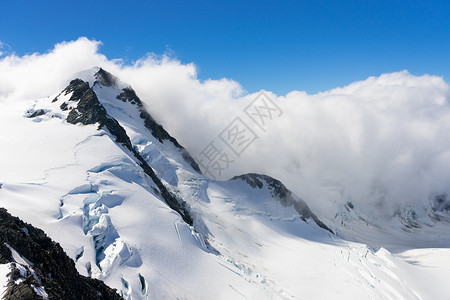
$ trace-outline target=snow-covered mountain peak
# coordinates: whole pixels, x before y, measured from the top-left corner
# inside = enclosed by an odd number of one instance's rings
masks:
[[[81,274],[102,280],[119,291],[125,299],[171,298],[196,299],[266,299],[331,298],[339,295],[346,298],[401,299],[439,298],[439,291],[449,292],[446,282],[433,280],[434,290],[420,283],[431,274],[410,263],[412,239],[424,233],[448,246],[447,222],[426,225],[419,215],[407,210],[398,213],[406,220],[420,218],[421,232],[411,228],[404,234],[405,224],[388,223],[383,227],[380,220],[369,217],[357,203],[346,202],[336,210],[334,220],[324,219],[308,206],[314,199],[300,199],[281,182],[267,175],[252,173],[237,176],[227,181],[216,181],[204,176],[191,156],[151,115],[151,110],[130,86],[101,68],[94,68],[78,75],[60,93],[32,102],[0,103],[0,125],[11,129],[1,133],[1,140],[8,141],[3,150],[5,157],[18,157],[19,167],[15,167],[13,160],[3,159],[0,171],[0,201],[11,213],[44,230],[53,239],[60,243]],[[436,200],[436,214],[445,216],[446,198]],[[401,251],[394,239],[403,241]],[[175,116],[157,116],[159,121]],[[393,224],[392,234],[385,229]],[[449,273],[440,267],[441,274]],[[393,238],[380,240],[380,236]]]

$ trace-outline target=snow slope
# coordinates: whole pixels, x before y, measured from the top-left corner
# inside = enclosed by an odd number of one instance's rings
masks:
[[[82,73],[78,76],[96,96],[110,121],[124,129],[130,144],[116,135],[107,125],[101,126],[102,122],[70,124],[69,120],[86,116],[79,105],[83,101],[76,89],[70,89],[43,99],[0,99],[0,204],[12,214],[42,229],[53,239],[58,241],[72,259],[81,274],[100,279],[129,299],[318,299],[341,298],[364,299],[448,299],[450,288],[444,280],[450,276],[448,222],[432,220],[433,225],[407,229],[402,223],[388,223],[366,216],[363,211],[344,203],[336,206],[335,217],[323,219],[310,211],[305,202],[294,195],[288,201],[277,194],[268,176],[252,174],[261,185],[255,185],[241,177],[228,181],[213,181],[200,174],[193,159],[171,136],[155,123],[131,88],[104,70],[96,68]],[[169,203],[166,192],[178,202]],[[152,170],[146,169],[142,159]]]

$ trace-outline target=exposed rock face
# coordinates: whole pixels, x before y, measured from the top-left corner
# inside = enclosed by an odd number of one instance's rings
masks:
[[[47,237],[43,231],[25,223],[16,217],[11,216],[4,208],[0,208],[0,264],[11,263],[11,272],[9,276],[9,282],[3,299],[43,299],[35,290],[41,289],[47,294],[49,299],[121,299],[114,289],[109,288],[101,281],[83,276],[78,273],[73,262],[64,252],[60,245]],[[13,258],[13,248],[28,264],[17,263]]]
[[[94,124],[98,122],[104,121],[106,117],[106,111],[104,107],[100,103],[96,95],[92,89],[88,86],[83,92],[79,100],[78,104],[76,108],[71,110],[67,118],[67,122],[74,124],[82,122],[81,123],[85,125],[90,124]]]
[[[293,196],[291,191],[285,187],[283,183],[278,180],[266,175],[253,173],[246,174],[233,177],[231,180],[242,180],[249,184],[251,187],[256,188],[262,189],[264,186],[266,184],[271,193],[272,197],[281,203],[285,207],[293,206],[300,216],[305,222],[307,218],[312,218],[316,224],[320,227],[329,231],[334,234],[332,230],[323,223],[318,218],[310,209],[305,202],[300,199],[296,200]]]
[[[447,194],[445,193],[437,195],[433,198],[432,204],[432,207],[433,211],[450,211],[450,200]]]
[[[44,115],[46,113],[45,110],[41,109],[39,109],[35,111],[28,117],[30,118],[34,118],[38,116]]]
[[[75,90],[80,92],[81,96],[76,107],[70,111],[67,118],[67,122],[74,124],[81,123],[85,125],[98,123],[100,128],[106,127],[109,132],[116,138],[116,141],[133,153],[143,170],[154,182],[157,186],[161,195],[169,206],[180,214],[185,222],[192,226],[193,220],[189,213],[186,205],[183,200],[177,200],[166,188],[162,183],[153,170],[137,151],[133,147],[131,141],[124,128],[120,125],[118,121],[108,115],[106,109],[99,101],[94,91],[89,86],[84,84],[80,79],[74,79],[64,91]],[[113,82],[113,77],[106,77],[108,73],[100,69],[101,73],[97,77],[108,83]],[[73,95],[70,99],[75,101],[79,99],[72,99]],[[163,129],[162,130],[168,135],[168,133]],[[169,134],[169,137],[176,141]]]
[[[110,73],[101,68],[94,74],[94,78],[95,76],[97,82],[98,82],[102,85],[108,87],[116,85],[117,81],[118,83],[118,78],[114,76]]]
[[[116,98],[124,102],[128,102],[127,101],[138,106],[138,107],[142,107],[143,105],[140,99],[136,94],[134,90],[130,87],[129,87],[122,89],[122,92]]]
[[[82,95],[89,87],[89,83],[85,82],[80,79],[75,79],[70,82],[70,84],[62,92],[66,95],[72,92],[74,92],[69,100],[75,100],[80,99]]]

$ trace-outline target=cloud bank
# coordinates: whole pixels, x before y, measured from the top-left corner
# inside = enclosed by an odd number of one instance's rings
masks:
[[[414,76],[405,71],[381,75],[324,92],[312,95],[299,91],[294,91],[284,96],[266,92],[283,112],[281,116],[270,121],[265,131],[251,124],[243,110],[258,94],[248,94],[235,80],[223,79],[202,81],[198,79],[195,65],[182,63],[169,57],[150,54],[131,65],[126,65],[119,59],[110,59],[100,53],[100,42],[81,38],[75,41],[59,43],[49,53],[20,56],[10,54],[0,59],[0,101],[19,101],[48,96],[63,89],[76,73],[97,66],[104,68],[131,85],[146,104],[151,114],[196,157],[212,141],[227,150],[218,136],[237,116],[247,123],[258,137],[239,157],[229,153],[234,161],[222,175],[223,179],[246,172],[261,172],[278,178],[316,209],[325,213],[337,202],[350,201],[367,208],[373,207],[391,216],[399,205],[428,206],[432,195],[446,193],[450,195],[450,87],[442,78],[428,75]]]

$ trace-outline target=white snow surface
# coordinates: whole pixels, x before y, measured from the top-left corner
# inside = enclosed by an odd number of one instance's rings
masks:
[[[146,129],[135,105],[115,98],[126,84],[120,83],[112,88],[96,84],[93,89],[109,114],[123,126],[135,147],[155,171],[169,190],[188,203],[195,220],[193,228],[185,223],[178,213],[172,210],[156,192],[157,187],[138,165],[132,153],[115,142],[115,138],[97,125],[74,125],[66,123],[67,112],[58,107],[72,95],[61,94],[56,102],[51,102],[58,94],[42,99],[16,99],[0,100],[0,205],[16,216],[43,230],[63,247],[81,274],[103,280],[127,299],[449,299],[450,288],[446,281],[450,276],[450,225],[443,215],[441,222],[433,219],[420,220],[421,227],[408,229],[396,220],[380,220],[363,215],[356,207],[350,209],[343,204],[337,205],[336,218],[322,219],[337,235],[318,227],[311,219],[303,221],[293,207],[284,207],[272,197],[267,187],[253,188],[242,180],[213,181],[197,173],[181,156],[177,148],[167,140],[161,143]],[[95,79],[92,70],[79,75],[92,86]],[[33,118],[27,118],[33,110],[44,109],[46,114]],[[3,281],[7,266],[0,265],[0,277]]]

